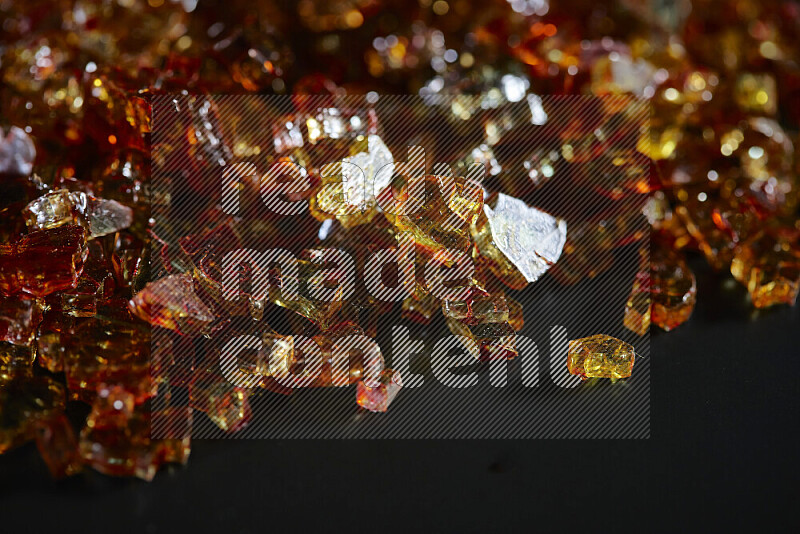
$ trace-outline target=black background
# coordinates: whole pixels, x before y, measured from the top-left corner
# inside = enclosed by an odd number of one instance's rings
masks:
[[[650,440],[406,441],[330,440],[326,441],[208,440],[194,442],[189,466],[163,469],[152,483],[88,474],[58,483],[51,480],[31,444],[0,457],[0,532],[227,532],[374,530],[378,532],[477,532],[591,529],[651,531],[746,529],[798,531],[798,449],[800,350],[800,309],[785,306],[754,313],[742,287],[695,264],[698,275],[698,304],[691,321],[668,334],[654,329],[651,344],[651,436]]]

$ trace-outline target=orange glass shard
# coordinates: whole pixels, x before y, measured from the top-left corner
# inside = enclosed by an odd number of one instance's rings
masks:
[[[197,295],[194,288],[194,282],[191,274],[178,274],[165,277],[149,284],[132,298],[129,305],[132,313],[153,325],[174,330],[182,334],[199,333],[206,329],[215,318],[211,310]]]
[[[408,320],[421,324],[429,324],[438,313],[441,308],[441,301],[428,290],[423,280],[416,278],[416,274],[409,273],[409,277],[415,277],[414,283],[409,296],[402,301],[401,308],[401,317]],[[416,262],[414,266],[415,273],[425,273],[425,258],[416,254]]]
[[[680,250],[694,243],[694,239],[688,232],[681,218],[676,215],[670,206],[669,201],[663,191],[655,191],[648,199],[642,211],[651,226],[653,240],[666,245],[675,250]]]
[[[509,308],[506,299],[503,295],[493,295],[482,293],[475,291],[469,300],[463,301],[458,301],[444,300],[442,303],[442,309],[444,316],[450,318],[470,324],[495,323],[506,322],[509,320]]]
[[[359,406],[369,411],[376,412],[386,412],[389,406],[398,394],[403,385],[399,372],[391,369],[384,369],[381,374],[379,380],[379,386],[372,388],[367,386],[363,381],[358,381],[356,389],[356,401]]]
[[[234,299],[229,300],[223,298],[221,283],[210,276],[208,272],[213,272],[213,276],[221,276],[216,265],[207,257],[201,260],[201,266],[192,270],[192,277],[196,285],[195,291],[208,297],[217,314],[228,314],[232,316],[248,316],[257,321],[262,320],[266,301],[256,299],[243,291]]]
[[[446,323],[451,332],[455,335],[462,336],[473,342],[469,344],[465,344],[465,348],[479,361],[508,360],[515,358],[518,354],[514,329],[508,322],[498,323],[488,323],[469,325],[446,316]]]
[[[630,377],[635,359],[634,348],[629,344],[607,335],[601,334],[569,341],[567,366],[570,374],[581,376],[582,379],[595,378],[609,378],[616,379]]]
[[[264,376],[272,376],[274,370],[288,369],[294,360],[294,337],[281,335],[275,332],[270,329],[266,329],[261,335],[262,343],[261,347],[262,353],[262,359],[259,366],[255,371]]]
[[[19,345],[15,345],[7,342],[0,342],[0,365],[9,373],[14,374],[23,373],[28,374],[36,356],[35,347],[31,347]]]
[[[637,150],[644,155],[656,161],[660,160],[664,160],[672,156],[683,136],[681,128],[673,125],[669,125],[658,128],[654,127],[644,131],[641,135],[637,143]]]
[[[764,308],[779,304],[795,305],[800,287],[800,231],[793,228],[767,229],[739,247],[731,264],[731,272],[735,279],[747,287],[753,305],[757,308]]]
[[[672,329],[687,321],[691,315],[696,302],[696,283],[694,274],[681,256],[674,252],[661,248],[657,248],[652,251],[650,263],[651,318],[652,323],[667,331]]]
[[[65,315],[58,311],[51,308],[44,315],[38,331],[38,335],[36,339],[37,351],[36,362],[42,367],[53,373],[63,372],[64,355],[66,348],[66,341],[74,326],[72,317]]]
[[[586,278],[593,278],[609,270],[614,264],[613,249],[643,239],[647,233],[640,223],[642,215],[641,211],[629,204],[621,214],[616,210],[603,213],[586,221],[581,221],[571,226],[571,230],[563,249],[564,252],[552,270],[553,276],[563,285],[572,285]]]
[[[135,292],[144,287],[146,281],[143,275],[146,271],[145,267],[148,262],[147,256],[148,252],[143,244],[129,235],[120,234],[115,243],[115,249],[111,257],[112,274],[115,283],[121,288],[130,289]]]
[[[262,345],[256,361],[243,364],[248,368],[243,370],[241,359],[239,363],[242,380],[249,381],[247,375],[257,372],[266,379],[260,386],[288,395],[294,387],[318,387],[343,386],[354,383],[363,378],[366,372],[378,372],[383,369],[384,362],[379,346],[370,338],[366,336],[364,330],[354,321],[346,321],[313,337],[282,336],[269,330],[262,333]]]
[[[300,346],[295,338],[293,360],[289,363],[288,376],[285,369],[281,369],[280,374],[272,373],[281,384],[290,386],[294,384],[306,387],[325,387],[350,385],[362,379],[366,373],[384,369],[384,361],[379,345],[367,337],[361,327],[353,322],[344,322],[332,329],[312,338],[310,344]]]

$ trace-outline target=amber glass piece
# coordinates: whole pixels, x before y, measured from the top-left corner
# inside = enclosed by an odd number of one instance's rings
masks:
[[[30,345],[34,340],[37,328],[42,316],[41,303],[35,299],[20,295],[15,297],[6,297],[0,296],[0,341],[5,341],[17,345]]]
[[[346,321],[310,339],[309,344],[301,345],[294,339],[288,343],[282,341],[270,356],[270,373],[282,385],[288,387],[320,387],[341,386],[354,383],[363,378],[366,372],[383,369],[384,361],[380,348],[376,343],[366,336],[364,331],[356,322]],[[366,340],[366,344],[349,344],[350,339],[354,342]]]
[[[671,330],[689,319],[694,308],[696,300],[696,283],[694,274],[680,255],[667,249],[661,248],[656,248],[651,252],[650,269],[651,311],[651,319],[652,323],[667,331]]]
[[[325,387],[337,384],[341,381],[352,384],[361,379],[369,369],[383,369],[384,362],[380,347],[374,342],[367,346],[354,348],[347,354],[340,355],[335,352],[339,342],[346,338],[355,337],[366,337],[364,330],[357,324],[350,322],[346,322],[327,332],[312,338],[318,347],[321,354],[323,363],[321,371],[317,377],[313,380],[312,385]],[[347,366],[344,377],[334,376],[333,362],[339,357],[346,359]],[[293,375],[302,377],[303,373],[295,374],[295,368],[305,368],[304,356],[299,347],[295,346],[295,358]]]
[[[111,258],[111,273],[118,287],[139,291],[147,282],[145,274],[148,261],[146,254],[149,252],[142,242],[132,236],[122,233],[117,236]]]
[[[591,64],[591,85],[592,93],[600,96],[615,95],[628,95],[632,94],[641,97],[648,86],[651,82],[651,78],[656,68],[648,62],[642,59],[634,60],[628,52],[615,52],[616,56],[612,59],[606,54],[602,55]],[[609,103],[603,103],[607,106],[620,99],[606,99]]]
[[[65,403],[65,388],[54,379],[44,376],[34,376],[27,374],[19,374],[11,376],[4,371],[5,365],[0,365],[0,454],[35,437],[36,423],[46,420],[63,411]]]
[[[288,309],[316,324],[323,331],[336,324],[337,313],[342,307],[342,300],[326,301],[322,301],[307,298],[299,294],[295,300],[289,300],[279,297],[274,300],[275,304]]]
[[[235,83],[231,90],[242,88],[247,91],[255,91],[269,86],[270,82],[276,77],[276,69],[284,70],[287,66],[282,54],[277,53],[282,49],[281,43],[275,41],[274,37],[266,32],[259,31],[257,26],[242,25],[244,26],[232,26],[223,33],[214,37],[212,46],[215,51],[215,55],[223,68],[228,71],[229,76],[214,76],[228,83]],[[171,60],[176,63],[185,62],[190,58],[178,54]]]
[[[174,274],[147,284],[143,290],[136,294],[130,302],[131,312],[152,325],[170,329],[186,334],[202,332],[214,319],[213,313],[203,301],[195,293],[193,277],[189,274]]]
[[[196,295],[203,295],[209,297],[209,304],[213,305],[217,315],[228,314],[232,316],[248,316],[259,322],[263,317],[265,305],[265,301],[256,299],[250,295],[243,292],[238,295],[236,299],[223,299],[221,283],[210,276],[208,270],[215,271],[214,276],[220,276],[216,269],[216,265],[212,265],[204,258],[201,262],[201,266],[193,270],[192,275],[195,286],[194,290]]]
[[[503,359],[513,359],[518,353],[516,346],[515,326],[521,327],[521,311],[512,305],[514,312],[512,316],[508,302],[502,294],[489,294],[478,285],[472,285],[470,299],[463,301],[455,301],[443,300],[442,311],[448,327],[453,334],[469,339],[473,343],[465,343],[465,347],[477,360],[484,361]]]
[[[73,332],[74,322],[73,318],[65,315],[59,311],[52,308],[45,313],[39,328],[36,340],[37,355],[36,360],[39,365],[51,372],[56,373],[63,372],[64,356],[69,335]]]
[[[726,199],[700,192],[691,196],[684,202],[676,207],[676,212],[684,223],[687,230],[699,245],[709,264],[715,269],[728,269],[737,244],[749,237],[758,222],[757,216],[746,202],[734,199]]]
[[[6,295],[12,295],[21,290],[38,297],[75,286],[83,268],[83,263],[86,256],[86,233],[82,227],[74,225],[66,225],[56,228],[32,232],[16,243],[8,245],[0,245],[0,290]]]
[[[428,175],[422,178],[410,178],[404,182],[392,201],[388,201],[390,209],[385,211],[386,217],[395,227],[398,232],[408,232],[414,237],[418,253],[427,258],[446,249],[466,252],[471,245],[470,226],[477,218],[483,206],[483,197],[481,188],[468,183],[463,179],[449,179],[444,177]],[[386,189],[385,196],[391,194],[392,189]],[[446,186],[452,181],[453,188]]]
[[[191,451],[191,439],[190,430],[178,438],[173,438],[158,440],[155,445],[160,462],[187,465]],[[187,408],[185,409],[177,410],[177,417],[185,419],[191,424],[191,409]],[[174,422],[173,425],[177,426]]]
[[[38,423],[36,433],[36,443],[40,456],[47,466],[53,478],[59,479],[79,473],[82,469],[82,461],[78,446],[78,441],[74,430],[65,415],[60,414],[55,417]]]
[[[97,299],[102,296],[103,287],[90,277],[82,274],[74,288],[68,289],[61,293],[61,309],[67,314],[76,317],[93,317],[97,311]]]
[[[577,375],[584,379],[593,378],[610,378],[614,379],[630,377],[635,359],[634,348],[629,344],[607,335],[601,334],[569,341],[567,366],[570,374]]]
[[[650,224],[652,231],[651,236],[653,241],[666,245],[675,250],[679,250],[694,244],[694,238],[689,234],[683,221],[672,209],[669,201],[663,191],[656,191],[649,198],[642,211]]]
[[[521,200],[502,194],[496,194],[488,199],[483,214],[472,227],[472,235],[481,257],[488,261],[491,271],[502,281],[511,288],[520,289],[537,280],[559,259],[567,237],[567,229],[566,222],[528,205]]]
[[[101,473],[116,476],[134,476],[147,480],[152,480],[161,464],[168,461],[184,461],[188,454],[189,438],[160,440],[150,439],[151,425],[150,421],[151,415],[145,406],[135,406],[135,395],[118,386],[102,386],[98,390],[85,426],[80,434],[79,449],[85,463]]]
[[[150,395],[150,340],[146,325],[128,323],[116,320],[92,318],[75,326],[74,331],[61,338],[64,345],[63,366],[71,399],[92,402],[99,387],[104,384],[120,384],[136,396],[137,400],[142,400]]]
[[[639,335],[643,335],[649,330],[651,319],[651,304],[649,272],[644,272],[640,271],[635,276],[631,293],[626,303],[623,322],[625,327]]]
[[[150,373],[153,383],[151,387],[152,393],[159,396],[170,393],[172,387],[186,388],[190,385],[196,364],[197,351],[193,339],[165,329],[153,329],[150,334]]]
[[[295,360],[294,341],[294,336],[287,336],[281,335],[267,328],[263,331],[261,336],[262,344],[256,365],[243,371],[250,372],[256,371],[265,378],[262,382],[260,387],[284,394],[292,393],[291,385],[283,385],[277,379],[286,377]]]
[[[731,265],[731,272],[736,279],[747,287],[753,305],[757,308],[763,308],[778,304],[795,304],[800,286],[800,232],[792,228],[767,229],[743,244],[738,248]]]
[[[614,263],[613,249],[643,239],[647,234],[646,228],[642,228],[641,219],[641,211],[628,204],[620,214],[616,210],[601,213],[599,216],[571,225],[564,248],[564,252],[552,270],[553,275],[561,284],[568,285],[576,283],[585,278],[593,278],[611,269]]]
[[[509,308],[506,299],[503,295],[497,295],[495,296],[476,292],[467,301],[458,301],[444,300],[442,303],[442,310],[445,316],[454,319],[470,324],[492,323],[507,322],[509,319]]]
[[[662,127],[654,127],[642,133],[637,144],[637,150],[646,156],[655,161],[667,159],[672,156],[682,137],[682,131],[679,126],[670,125]]]
[[[252,416],[249,399],[249,390],[235,386],[217,371],[206,368],[196,370],[192,380],[191,393],[191,407],[206,414],[220,429],[229,432],[236,432],[244,428],[249,422]]]
[[[316,277],[320,270],[327,266],[320,262],[301,260],[298,262],[300,273],[300,285],[301,291],[291,300],[276,292],[271,292],[271,298],[272,302],[293,312],[312,322],[323,331],[327,330],[342,321],[341,313],[343,305],[343,283],[338,283],[331,300],[320,300],[305,296],[313,290],[321,290],[330,288],[325,280]],[[307,291],[302,291],[303,285],[306,286]]]
[[[13,344],[5,342],[0,342],[0,365],[4,366],[10,373],[15,373],[19,371],[29,371],[33,363],[36,356],[35,347],[31,347]]]
[[[118,284],[114,276],[112,258],[114,254],[111,239],[95,239],[87,242],[88,253],[84,265],[84,270],[75,288],[66,290],[62,294],[62,308],[72,316],[87,316],[92,309],[96,310],[104,301],[112,297],[118,290],[122,289],[122,284]],[[115,241],[119,241],[129,235],[118,233]],[[127,294],[123,291],[118,292],[120,296]]]
[[[390,404],[396,397],[403,385],[399,372],[391,369],[384,369],[381,374],[379,380],[379,385],[376,387],[369,387],[362,381],[358,382],[356,388],[356,401],[359,406],[369,411],[376,412],[386,412]]]
[[[220,368],[226,380],[232,384],[243,388],[250,389],[256,386],[267,389],[275,389],[275,379],[273,372],[279,375],[281,370],[289,368],[294,357],[294,336],[282,336],[263,323],[253,323],[247,331],[251,335],[261,338],[261,345],[258,350],[252,349],[237,350],[235,354],[228,354],[224,356],[234,359],[221,362]],[[206,372],[196,375],[198,384],[213,383],[215,379],[215,374]],[[219,363],[222,353],[214,349],[215,356],[210,359]],[[217,337],[224,341],[231,338],[229,333]]]
[[[157,456],[151,445],[146,429],[139,419],[134,418],[134,403],[132,394],[116,388],[110,391],[104,390],[98,395],[86,424],[80,435],[80,453],[86,464],[101,473],[117,476],[135,476],[149,481],[154,477],[157,470]]]
[[[513,359],[518,355],[515,338],[515,329],[508,323],[488,323],[469,325],[446,316],[446,324],[452,333],[470,339],[475,345],[464,345],[478,361],[504,360]]]
[[[573,247],[568,241],[565,253],[551,271],[554,277],[563,285],[573,285],[586,278],[594,278],[610,270],[614,264],[613,251],[591,245],[586,246],[583,242]]]
[[[649,330],[651,319],[651,296],[649,255],[646,249],[639,249],[640,260],[639,269],[635,275],[630,295],[626,303],[623,322],[624,326],[638,335],[643,335]]]

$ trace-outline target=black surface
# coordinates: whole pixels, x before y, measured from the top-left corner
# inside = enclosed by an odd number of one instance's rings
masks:
[[[294,441],[228,440],[195,442],[189,467],[162,471],[152,483],[107,478],[94,473],[59,483],[52,482],[32,445],[0,456],[0,532],[243,532],[294,531],[457,532],[536,531],[542,526],[561,530],[716,531],[735,528],[771,532],[798,529],[798,417],[800,405],[797,378],[800,368],[800,309],[785,306],[755,314],[745,300],[745,291],[732,281],[698,269],[698,306],[691,321],[668,334],[655,330],[652,337],[651,434],[650,440],[412,441]]]

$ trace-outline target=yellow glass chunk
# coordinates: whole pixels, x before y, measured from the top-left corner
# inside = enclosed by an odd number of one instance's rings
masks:
[[[797,231],[788,228],[763,232],[740,246],[735,255],[731,264],[731,272],[736,279],[747,287],[753,304],[757,308],[763,308],[782,303],[794,305],[800,288],[800,238]]]
[[[579,375],[584,379],[593,378],[625,378],[631,376],[635,356],[633,347],[629,344],[607,335],[600,334],[584,338],[569,341],[567,366],[570,374]]]
[[[459,178],[453,179],[455,187],[450,190],[445,186],[451,179],[444,177],[428,175],[424,177],[421,184],[415,179],[408,180],[401,189],[400,194],[395,196],[393,213],[385,211],[386,218],[394,225],[398,232],[408,232],[414,237],[418,252],[425,258],[447,249],[466,252],[472,244],[470,237],[470,224],[476,220],[483,206],[482,194],[478,196],[465,181]]]

